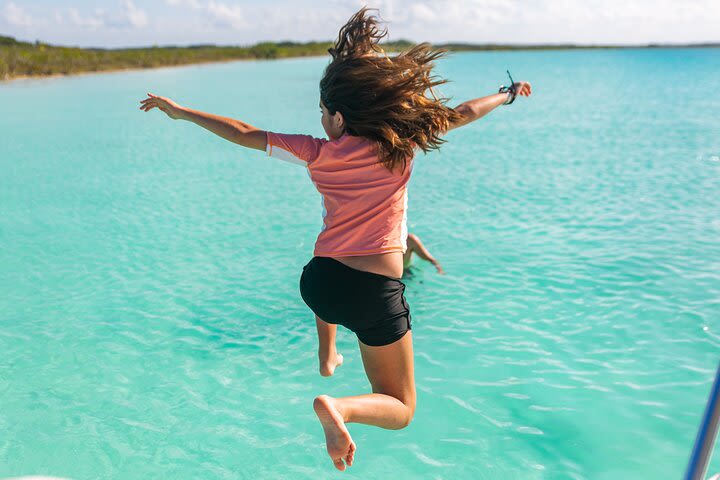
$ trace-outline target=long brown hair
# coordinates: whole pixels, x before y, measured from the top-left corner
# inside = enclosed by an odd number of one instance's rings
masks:
[[[450,123],[459,119],[461,115],[446,105],[447,99],[436,97],[431,88],[447,82],[432,75],[433,61],[441,57],[446,51],[432,48],[428,43],[422,43],[393,57],[387,56],[377,42],[387,35],[387,30],[379,30],[376,16],[368,16],[366,7],[356,12],[342,28],[333,48],[328,50],[333,59],[326,69],[320,84],[321,100],[332,115],[340,111],[344,118],[347,134],[364,137],[376,142],[379,160],[391,171],[399,165],[404,169],[416,146],[426,152],[437,148],[445,141],[440,137],[449,127]],[[432,98],[425,95],[429,90]]]

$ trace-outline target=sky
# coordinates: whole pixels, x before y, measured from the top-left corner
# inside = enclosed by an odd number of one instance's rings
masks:
[[[340,26],[360,7],[366,5],[379,9],[380,16],[387,24],[391,40],[406,39],[414,41],[522,44],[572,43],[579,44],[628,44],[720,42],[720,0],[376,0],[372,2],[355,0],[84,0],[0,0],[0,35],[9,35],[21,40],[73,46],[118,47],[212,43],[226,45],[247,45],[262,41],[302,41],[334,39]]]

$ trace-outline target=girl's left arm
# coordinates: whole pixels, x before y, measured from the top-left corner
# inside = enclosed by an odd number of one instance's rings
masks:
[[[451,124],[448,130],[461,127],[481,118],[489,113],[496,108],[504,104],[508,99],[508,93],[498,93],[495,94],[467,101],[457,106],[454,110],[461,114],[461,119]],[[515,86],[518,96],[530,96],[532,92],[530,83],[526,82],[516,82]]]
[[[148,93],[148,98],[141,101],[141,109],[147,112],[153,108],[158,108],[171,118],[189,121],[198,125],[227,140],[249,148],[265,151],[267,144],[267,137],[266,132],[242,121],[237,120],[183,107],[168,98],[158,96]]]

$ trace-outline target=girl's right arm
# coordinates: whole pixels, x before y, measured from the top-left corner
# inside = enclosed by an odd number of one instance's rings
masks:
[[[227,140],[249,148],[265,151],[267,144],[266,132],[241,121],[204,112],[180,106],[168,98],[158,96],[148,93],[148,98],[141,101],[142,106],[139,108],[147,112],[156,107],[173,119],[187,120],[198,125]]]
[[[489,113],[496,108],[504,104],[508,99],[508,94],[504,93],[495,94],[467,101],[457,106],[454,110],[461,114],[461,119],[451,124],[448,130],[461,127],[481,118]],[[526,82],[516,82],[517,96],[530,96],[532,91],[530,83]]]

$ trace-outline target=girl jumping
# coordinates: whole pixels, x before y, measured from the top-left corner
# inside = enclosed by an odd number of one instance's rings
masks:
[[[328,139],[264,131],[244,122],[183,107],[169,99],[148,93],[140,108],[147,112],[156,107],[173,119],[188,120],[240,146],[266,151],[267,155],[304,166],[324,201],[323,226],[315,245],[313,258],[304,266],[300,281],[300,296],[315,314],[319,343],[319,367],[321,375],[328,376],[343,362],[334,342],[338,323],[357,334],[360,352],[372,393],[340,398],[319,395],[312,405],[325,433],[327,450],[337,470],[353,464],[356,447],[345,424],[362,423],[388,429],[403,429],[413,418],[416,402],[410,309],[404,297],[403,254],[406,250],[407,183],[410,178],[415,152],[435,150],[445,141],[440,137],[450,130],[479,119],[500,105],[512,103],[517,95],[530,96],[532,87],[526,82],[513,83],[499,93],[471,100],[450,109],[445,98],[437,98],[431,88],[446,82],[432,75],[433,62],[444,54],[423,43],[394,56],[387,56],[377,42],[388,33],[378,29],[378,20],[363,8],[351,17],[339,33],[320,84],[321,122]]]

